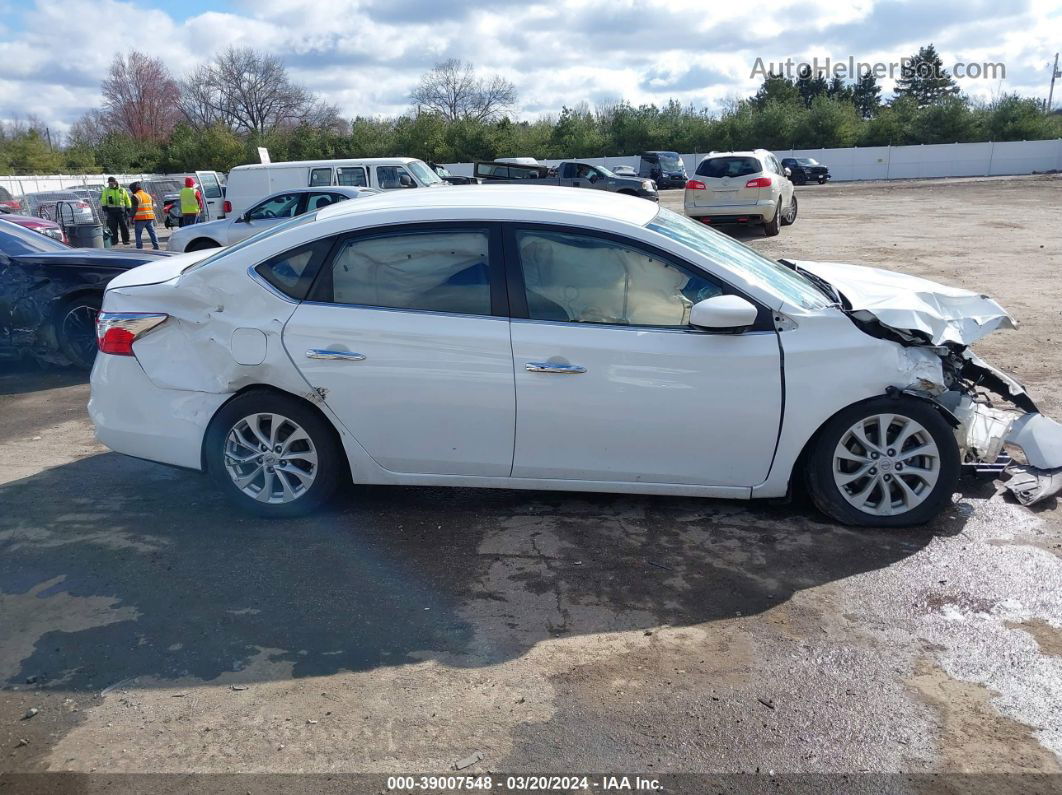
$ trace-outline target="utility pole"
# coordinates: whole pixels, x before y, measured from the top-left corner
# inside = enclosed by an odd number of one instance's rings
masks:
[[[1053,94],[1056,78],[1062,77],[1062,72],[1060,72],[1058,64],[1059,62],[1059,53],[1056,51],[1052,73],[1049,95],[1045,108],[1046,113],[1052,112]]]

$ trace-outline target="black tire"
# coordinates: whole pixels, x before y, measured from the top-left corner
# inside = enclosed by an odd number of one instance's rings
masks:
[[[192,252],[205,250],[214,248],[218,248],[221,246],[215,241],[208,238],[198,238],[187,245],[184,252]]]
[[[780,230],[781,214],[781,201],[780,198],[774,214],[772,220],[763,224],[765,236],[769,237],[778,235]]]
[[[788,217],[788,212],[782,216],[781,224],[786,226],[791,225],[796,221],[798,209],[798,203],[795,191],[791,199],[790,208],[792,211],[791,217]]]
[[[842,411],[828,422],[821,430],[811,449],[805,473],[808,490],[816,507],[828,516],[843,524],[879,528],[896,528],[922,524],[932,519],[949,503],[956,490],[960,473],[960,455],[952,428],[939,412],[925,401],[913,398],[880,397],[858,404]],[[862,419],[885,414],[915,421],[930,435],[939,452],[937,480],[924,499],[909,510],[889,515],[880,515],[861,510],[846,499],[835,479],[834,456],[836,449],[850,429]],[[917,439],[905,444],[904,450],[910,450]],[[852,488],[861,488],[866,481],[856,481]],[[899,477],[893,469],[893,475],[881,475],[885,479]],[[874,495],[876,487],[872,487],[867,495]],[[877,490],[879,504],[884,495]],[[909,468],[916,457],[905,462]],[[895,490],[900,487],[895,484],[887,488]],[[890,470],[897,465],[890,462]],[[891,424],[885,433],[890,434]]]
[[[243,510],[267,518],[281,518],[305,515],[323,505],[333,494],[346,468],[342,449],[334,429],[314,408],[300,399],[269,391],[250,391],[235,398],[223,406],[211,421],[204,440],[204,458],[208,474],[232,504]],[[226,465],[227,449],[237,451],[251,448],[230,443],[230,436],[244,419],[259,414],[273,414],[299,426],[305,432],[316,455],[316,465],[311,469],[304,460],[299,466],[304,473],[313,472],[313,481],[303,492],[287,502],[269,502],[256,499],[238,487]],[[284,479],[289,484],[298,483],[299,478],[279,473],[282,467],[270,471],[270,494],[274,493]],[[266,462],[260,457],[245,464],[249,473],[257,465],[262,478],[258,493],[264,491]],[[277,438],[283,447],[284,438],[280,435],[289,426],[278,422]],[[247,485],[252,489],[258,482],[257,478]]]
[[[826,183],[826,178],[822,177],[821,176],[818,180],[818,184],[820,184],[821,185]]]
[[[84,370],[91,370],[97,351],[97,341],[95,327],[96,317],[101,309],[102,299],[101,294],[86,294],[63,302],[56,312],[55,321],[56,340],[60,351],[74,367]]]

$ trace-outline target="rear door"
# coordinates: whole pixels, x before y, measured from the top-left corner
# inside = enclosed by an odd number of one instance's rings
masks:
[[[223,208],[224,197],[219,178],[215,171],[196,171],[195,175],[200,186],[204,205],[205,220],[214,220],[224,218],[225,214]]]
[[[324,390],[326,403],[377,464],[392,472],[506,477],[511,473],[515,416],[513,369],[499,231],[494,224],[439,223],[384,227],[355,234],[338,241],[306,301],[300,304],[284,327],[283,338],[288,354],[312,386]]]
[[[761,173],[762,166],[756,157],[738,155],[709,158],[701,162],[696,172],[699,178],[706,186],[706,191],[692,191],[695,207],[739,206],[754,205],[761,197],[761,188],[750,188],[745,185]]]

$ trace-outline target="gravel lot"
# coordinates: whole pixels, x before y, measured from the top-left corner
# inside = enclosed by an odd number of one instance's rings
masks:
[[[874,790],[1050,791],[1062,776],[999,780],[984,774],[1059,774],[1062,767],[1062,523],[1054,501],[1030,511],[994,496],[991,482],[969,481],[954,507],[930,527],[891,534],[838,528],[802,505],[525,492],[362,487],[313,519],[263,524],[230,512],[200,476],[110,454],[94,442],[84,408],[89,388],[77,374],[22,367],[0,371],[0,749],[0,773],[51,771],[86,773],[405,773],[453,771],[455,761],[481,753],[462,773],[748,773],[752,778],[719,780],[717,788]],[[800,187],[800,219],[771,240],[747,230],[736,234],[769,255],[876,264],[983,291],[1002,301],[1023,325],[980,343],[979,354],[1023,379],[1046,412],[1062,416],[1062,223],[1062,178],[1056,177]],[[229,783],[240,791],[311,789],[305,781],[268,777]],[[380,780],[313,779],[313,790],[381,791]],[[1,792],[76,784],[30,777]],[[157,791],[191,785],[179,777],[136,786]],[[704,781],[674,779],[669,791],[706,791]],[[131,784],[101,775],[77,780],[76,786]],[[945,775],[904,780],[874,777],[897,773]],[[783,776],[809,773],[854,775],[811,780]],[[667,192],[665,204],[681,207],[681,192]]]

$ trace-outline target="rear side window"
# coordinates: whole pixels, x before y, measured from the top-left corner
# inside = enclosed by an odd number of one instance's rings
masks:
[[[309,183],[310,187],[328,186],[332,184],[332,168],[316,168],[311,169]]]
[[[255,271],[270,284],[281,292],[296,300],[302,300],[306,297],[315,275],[334,240],[330,238],[307,244],[275,256],[256,266]]]
[[[756,158],[739,156],[729,156],[707,159],[701,162],[696,171],[697,175],[708,178],[741,177],[759,173],[764,169]]]
[[[334,257],[330,269],[331,285],[324,285],[322,299],[341,304],[478,315],[491,315],[491,296],[489,266],[489,230],[465,228],[459,230],[414,232],[344,241]]]
[[[361,167],[336,168],[336,185],[343,186],[368,187],[365,168]]]

